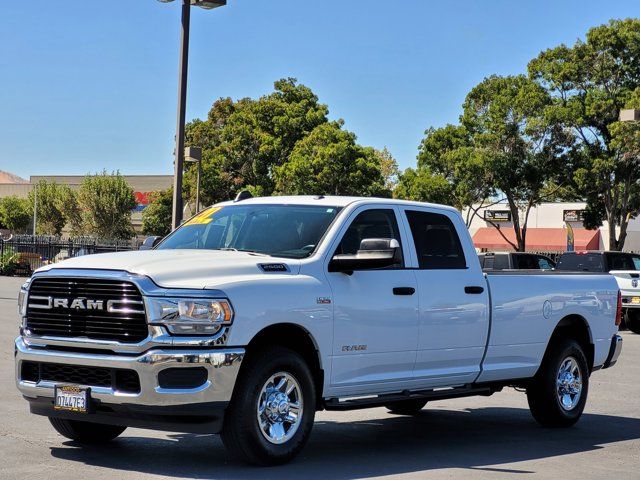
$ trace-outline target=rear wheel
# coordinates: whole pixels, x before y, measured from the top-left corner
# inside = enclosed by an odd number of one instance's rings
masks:
[[[120,435],[127,427],[121,426],[102,424],[73,420],[49,417],[49,421],[57,432],[68,439],[84,443],[103,443],[114,439]]]
[[[542,363],[540,370],[527,389],[527,396],[530,409],[533,416],[542,425],[548,427],[567,427],[577,423],[584,409],[588,393],[589,379],[589,371],[587,361],[581,346],[573,340],[562,340],[551,345]]]
[[[304,359],[294,351],[281,347],[269,347],[255,353],[245,365],[226,413],[221,437],[224,444],[231,455],[247,463],[262,465],[276,465],[288,462],[300,452],[309,438],[313,423],[316,407],[316,394],[312,374]]]
[[[419,413],[424,407],[427,403],[427,400],[417,399],[409,399],[407,400],[403,400],[385,405],[385,406],[389,411],[391,413],[401,415],[415,415]]]
[[[634,333],[640,334],[640,309],[628,309],[626,317],[626,324],[628,329]]]

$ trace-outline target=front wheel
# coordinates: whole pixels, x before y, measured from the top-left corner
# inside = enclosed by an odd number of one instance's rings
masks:
[[[276,465],[288,462],[300,452],[308,440],[313,425],[316,407],[316,393],[312,374],[304,359],[294,351],[281,347],[270,347],[257,352],[247,360],[226,413],[221,437],[224,444],[231,455],[245,462],[260,465]]]
[[[127,427],[121,426],[103,424],[49,417],[50,423],[58,433],[67,438],[82,443],[104,443],[112,440],[119,436]]]
[[[588,393],[589,381],[589,370],[585,355],[580,345],[572,340],[564,340],[551,345],[543,361],[539,371],[527,389],[527,398],[532,416],[542,425],[548,427],[568,427],[576,423],[582,414],[585,406]]]

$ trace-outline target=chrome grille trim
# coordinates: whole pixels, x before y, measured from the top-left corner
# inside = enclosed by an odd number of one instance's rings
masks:
[[[210,347],[214,348],[226,346],[231,326],[226,326],[213,336],[182,336],[178,337],[170,335],[164,327],[159,325],[148,325],[148,336],[138,343],[125,343],[117,341],[91,339],[84,337],[61,337],[53,335],[38,335],[24,329],[24,318],[21,334],[26,345],[33,347],[57,347],[81,349],[97,349],[117,353],[141,353],[153,348],[171,347],[200,348]],[[174,297],[185,296],[191,298],[228,298],[222,290],[214,289],[168,288],[157,285],[147,276],[135,274],[119,270],[53,268],[34,273],[31,280],[43,277],[81,278],[94,280],[111,279],[116,279],[133,283],[143,295],[143,300],[149,297]],[[29,286],[25,294],[29,295]]]
[[[30,283],[24,327],[32,334],[114,341],[125,343],[137,343],[148,337],[148,328],[142,295],[134,283],[113,279],[94,279],[59,277],[52,276],[34,278]],[[121,307],[119,305],[140,305],[140,308]],[[37,301],[47,300],[46,306]]]

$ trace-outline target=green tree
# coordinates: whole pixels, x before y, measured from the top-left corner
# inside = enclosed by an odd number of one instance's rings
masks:
[[[595,228],[605,221],[609,224],[609,249],[621,250],[625,243],[628,221],[639,214],[639,169],[633,152],[624,136],[635,137],[634,127],[619,125],[618,118],[620,108],[639,106],[637,90],[640,86],[640,19],[615,20],[589,30],[584,41],[578,41],[571,47],[563,45],[544,51],[528,64],[529,75],[551,93],[554,102],[546,110],[547,117],[572,129],[576,137],[572,152],[575,157],[575,169],[567,171],[579,193],[587,202],[586,226]]]
[[[401,199],[452,205],[454,201],[453,188],[449,181],[441,175],[432,173],[428,168],[421,168],[417,169],[407,168],[399,177],[399,181],[393,193],[394,197]]]
[[[273,169],[277,192],[284,194],[319,194],[342,195],[389,196],[391,192],[385,188],[379,161],[374,149],[370,147],[363,147],[357,144],[355,134],[342,129],[342,122],[332,122],[319,125],[306,137],[298,142],[291,153],[289,161]]]
[[[61,189],[59,192],[59,201],[61,206],[60,208],[66,221],[66,228],[68,229],[71,236],[82,235],[83,233],[83,221],[78,196],[78,192],[71,188],[67,187]]]
[[[550,195],[547,187],[550,181],[558,180],[567,164],[568,159],[564,153],[572,138],[558,123],[545,118],[546,110],[552,101],[545,89],[523,75],[503,77],[495,76],[489,77],[471,90],[465,99],[462,123],[471,136],[474,149],[480,149],[491,188],[503,196],[511,212],[516,243],[509,241],[498,226],[494,225],[509,244],[517,251],[524,251],[526,246],[526,235],[528,219],[531,208],[546,199],[545,195]]]
[[[487,154],[486,149],[475,147],[471,133],[463,126],[450,124],[438,129],[431,128],[427,130],[419,148],[418,159],[418,170],[423,171],[422,176],[435,175],[447,181],[450,185],[450,193],[447,203],[466,213],[465,223],[469,226],[473,218],[495,192],[491,185],[490,173],[487,167]]]
[[[328,109],[308,87],[298,84],[296,79],[288,78],[275,81],[273,92],[256,100],[247,98],[236,101],[226,98],[215,102],[206,120],[197,120],[187,125],[187,144],[203,148],[201,193],[203,202],[210,203],[231,198],[240,190],[248,189],[270,195],[275,188],[273,170],[287,161],[297,142],[305,137],[319,125],[327,122]],[[187,166],[187,196],[192,199],[195,195],[195,165]]]
[[[142,233],[146,235],[152,235],[165,236],[169,234],[171,230],[172,212],[172,188],[158,192],[154,192],[150,197],[150,201],[146,208],[142,211]]]
[[[131,214],[136,205],[133,189],[117,171],[109,175],[106,170],[99,174],[85,176],[78,192],[78,200],[82,222],[83,233],[103,238],[124,239],[130,238],[135,234],[131,225]]]
[[[30,203],[27,199],[19,198],[15,196],[9,196],[0,199],[0,224],[5,228],[14,232],[25,232],[29,224],[33,214]]]
[[[388,149],[384,146],[383,150],[374,150],[374,153],[377,159],[384,182],[385,188],[389,191],[393,191],[396,187],[398,183],[400,175],[400,171],[397,162]]]
[[[73,230],[78,228],[77,214],[78,210],[76,194],[69,186],[41,180],[34,187],[29,194],[29,199],[32,206],[37,199],[37,226],[36,231],[38,234],[51,235],[60,235],[65,225],[70,224]]]

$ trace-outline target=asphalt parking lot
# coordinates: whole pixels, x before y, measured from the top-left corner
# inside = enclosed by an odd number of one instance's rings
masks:
[[[252,478],[357,479],[382,477],[405,478],[523,478],[640,479],[640,336],[623,331],[624,345],[622,357],[615,367],[592,375],[589,399],[584,417],[575,427],[565,430],[550,430],[539,427],[530,416],[524,395],[509,388],[491,397],[468,398],[431,403],[416,417],[393,416],[381,408],[351,412],[318,412],[312,437],[302,455],[289,465],[267,469],[249,467],[229,461],[217,436],[163,433],[129,428],[117,441],[102,447],[83,448],[55,433],[45,417],[32,416],[14,386],[13,341],[17,331],[16,293],[22,279],[0,277],[0,406],[0,479],[128,479],[149,478],[184,479],[219,478],[244,479]]]

